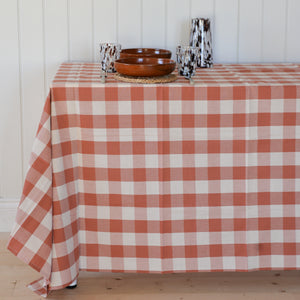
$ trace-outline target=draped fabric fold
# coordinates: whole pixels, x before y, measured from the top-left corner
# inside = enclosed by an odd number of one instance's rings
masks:
[[[46,297],[48,293],[51,275],[52,263],[52,174],[51,131],[50,125],[51,113],[51,103],[49,94],[46,100],[34,143],[31,155],[21,198],[18,208],[15,223],[7,247],[11,252],[24,262],[40,273],[43,277],[29,284],[28,287],[40,295]]]

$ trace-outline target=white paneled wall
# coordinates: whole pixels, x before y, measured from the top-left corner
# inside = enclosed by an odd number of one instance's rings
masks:
[[[93,21],[93,0],[68,0],[69,9],[68,13],[69,19],[69,36],[70,58],[72,60],[79,61],[92,61],[94,49],[93,44],[93,30],[94,26]]]
[[[21,116],[22,112],[22,87],[20,59],[19,42],[18,29],[19,31],[18,11],[17,0],[6,1],[5,10],[0,8],[0,86],[0,197],[14,197],[20,194],[22,180],[22,167],[23,151],[22,134],[21,130],[22,126],[22,120]]]
[[[286,4],[286,14],[287,16],[286,21],[287,19],[286,26],[286,34],[285,39],[286,48],[285,57],[287,61],[295,61],[299,62],[300,49],[299,28],[300,6],[300,1],[298,0],[289,0]]]
[[[239,0],[215,0],[214,17],[215,30],[214,31],[214,46],[215,52],[214,56],[216,61],[221,61],[227,63],[233,62],[238,60],[238,34],[239,30],[238,26],[238,22]]]
[[[239,18],[238,39],[239,41],[237,45],[238,47],[237,54],[238,52],[238,60],[244,62],[254,62],[262,60],[262,31],[263,33],[262,24],[262,13],[263,9],[262,0],[240,0],[239,7]]]
[[[287,18],[286,14],[287,6],[288,1],[284,0],[264,0],[263,15],[263,19],[262,26],[263,24],[262,41],[262,58],[264,61],[271,62],[277,60],[284,61],[286,57],[286,38]],[[271,9],[272,13],[268,13]]]
[[[189,38],[189,26],[191,17],[209,17],[212,21],[213,41],[215,62],[231,63],[242,62],[300,62],[300,28],[299,24],[300,14],[300,0],[50,0],[0,0],[0,156],[0,216],[11,199],[19,199],[30,153],[45,98],[48,92],[51,81],[60,63],[67,60],[98,61],[98,44],[105,41],[120,42],[123,47],[159,47],[174,50],[179,43],[186,44]],[[9,211],[13,211],[10,204]]]

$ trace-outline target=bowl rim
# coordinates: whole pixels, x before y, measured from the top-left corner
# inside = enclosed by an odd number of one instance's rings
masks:
[[[163,54],[172,54],[170,50],[166,49],[157,48],[139,47],[135,48],[129,48],[121,49],[121,53],[129,54],[134,55],[149,55],[158,54],[156,55]],[[148,52],[150,53],[147,53]],[[157,52],[159,53],[156,53]]]
[[[148,66],[152,67],[166,65],[176,65],[176,63],[174,60],[166,58],[145,57],[144,57],[130,57],[126,58],[121,58],[115,61],[115,64],[121,64],[125,66],[141,66],[145,67]],[[141,63],[135,63],[129,61],[139,61],[140,59]],[[150,63],[143,63],[144,60],[146,60]],[[159,63],[159,61],[162,61],[162,63]]]

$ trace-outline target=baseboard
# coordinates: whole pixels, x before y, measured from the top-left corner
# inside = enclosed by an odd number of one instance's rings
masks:
[[[6,199],[0,198],[0,232],[11,232],[15,219],[17,208],[19,201],[19,199]]]

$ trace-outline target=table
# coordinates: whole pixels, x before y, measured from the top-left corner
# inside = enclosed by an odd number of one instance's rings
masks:
[[[300,269],[300,66],[295,64],[235,65],[216,65],[213,69],[198,69],[194,86],[181,77],[174,83],[159,85],[141,85],[116,82],[110,73],[105,84],[101,83],[98,63],[64,63],[59,68],[47,98],[33,147],[22,195],[8,246],[10,251],[41,274],[42,278],[30,284],[29,288],[45,297],[49,291],[66,287],[78,276],[80,270],[94,271],[156,273],[216,271],[288,270]]]

